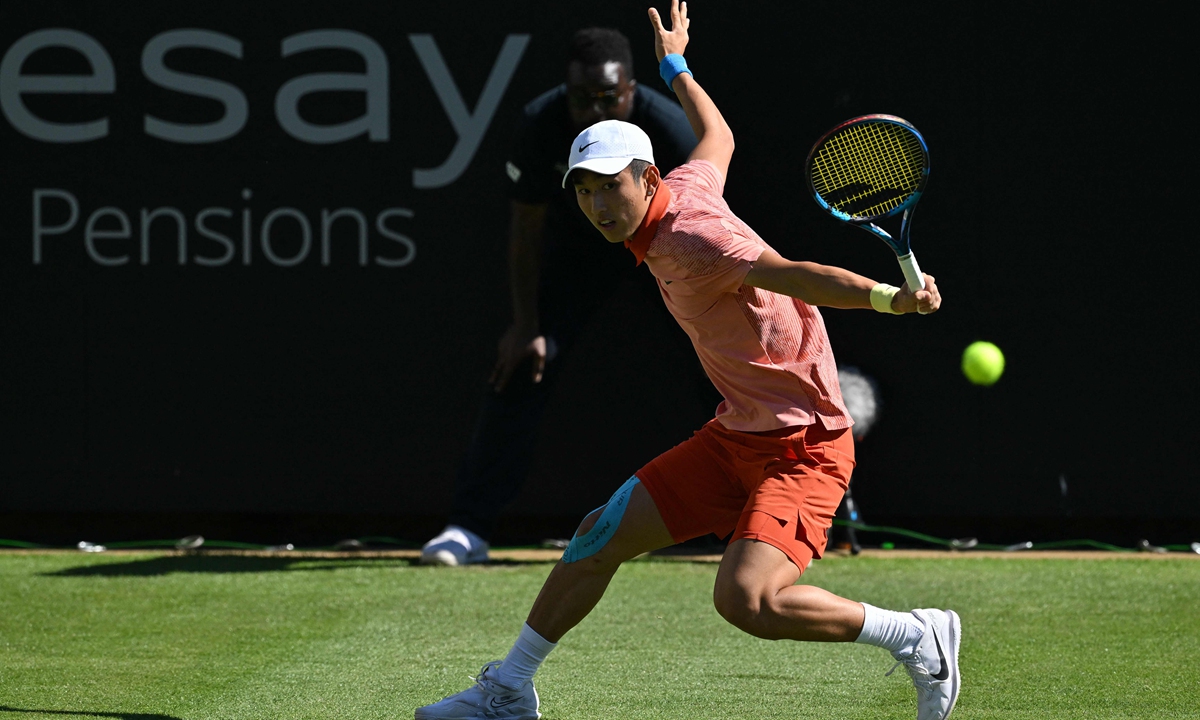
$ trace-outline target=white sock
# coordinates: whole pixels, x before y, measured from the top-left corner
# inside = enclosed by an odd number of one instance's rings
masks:
[[[503,685],[517,690],[531,680],[547,656],[557,645],[545,639],[525,623],[516,641],[497,670],[496,680]]]
[[[924,625],[912,613],[884,610],[865,603],[862,603],[865,613],[863,628],[855,642],[867,644],[889,650],[896,657],[906,656],[912,653],[924,634]]]

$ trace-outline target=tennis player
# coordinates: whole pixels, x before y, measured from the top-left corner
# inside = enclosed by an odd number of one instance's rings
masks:
[[[588,515],[546,582],[507,657],[484,666],[473,687],[415,711],[416,720],[540,718],[533,676],[560,639],[595,607],[620,564],[640,554],[709,533],[732,537],[715,578],[714,601],[718,612],[733,625],[759,638],[863,643],[887,649],[906,668],[917,691],[917,720],[943,720],[951,714],[959,691],[960,620],[955,612],[927,608],[898,613],[842,598],[814,586],[794,584],[812,561],[823,553],[827,531],[855,465],[851,423],[841,397],[829,342],[817,306],[869,309],[895,314],[936,312],[942,302],[933,277],[925,275],[926,289],[893,288],[840,268],[783,259],[731,211],[721,196],[735,140],[721,113],[688,71],[682,56],[688,40],[687,6],[672,0],[670,31],[664,28],[656,9],[649,10],[662,76],[676,94],[699,140],[687,163],[662,178],[654,164],[652,146],[642,130],[620,121],[603,121],[583,131],[572,145],[565,181],[573,186],[581,210],[609,243],[623,243],[655,276],[665,303],[692,340],[704,368],[724,398],[715,417],[688,440],[647,464],[619,489],[608,504]]]

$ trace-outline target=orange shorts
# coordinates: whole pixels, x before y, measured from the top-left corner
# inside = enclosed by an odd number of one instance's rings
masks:
[[[680,542],[711,533],[734,540],[751,539],[768,543],[785,553],[803,573],[813,558],[820,558],[826,544],[826,534],[847,487],[855,464],[852,434],[849,430],[826,430],[817,425],[785,428],[760,434],[728,430],[713,419],[686,441],[657,457],[636,473],[650,495],[674,540]]]

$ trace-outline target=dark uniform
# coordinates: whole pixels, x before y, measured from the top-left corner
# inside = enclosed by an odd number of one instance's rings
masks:
[[[455,501],[449,521],[489,540],[498,514],[517,494],[529,471],[538,428],[553,385],[561,369],[563,358],[593,315],[635,266],[628,252],[615,252],[578,208],[572,187],[561,187],[571,143],[577,135],[570,118],[566,85],[560,85],[526,104],[506,168],[510,182],[510,198],[517,202],[547,205],[538,300],[540,330],[552,346],[541,383],[532,383],[529,362],[516,369],[502,393],[487,393],[456,479]],[[639,84],[635,89],[631,113],[627,121],[641,127],[652,140],[655,162],[663,176],[685,162],[697,141],[682,108],[674,100]]]

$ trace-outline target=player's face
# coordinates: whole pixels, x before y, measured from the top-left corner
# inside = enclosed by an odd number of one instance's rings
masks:
[[[631,114],[636,81],[629,78],[626,68],[619,62],[610,61],[596,65],[587,65],[577,62],[569,63],[567,77],[567,92],[569,113],[575,130],[580,131],[598,122],[613,119],[626,121]]]
[[[578,170],[571,176],[578,205],[592,223],[610,243],[619,243],[629,238],[641,223],[645,216],[658,181],[657,169],[651,166],[641,178],[634,178],[628,167],[616,175],[600,175],[587,170]]]

